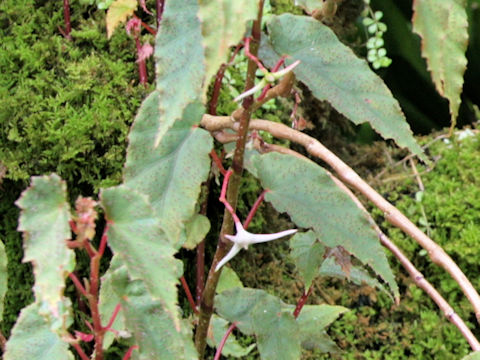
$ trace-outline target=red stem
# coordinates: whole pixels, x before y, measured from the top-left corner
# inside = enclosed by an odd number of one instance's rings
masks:
[[[198,310],[192,295],[188,285],[183,275],[180,279],[188,300],[195,314],[198,314]]]
[[[262,90],[262,91],[261,95],[257,98],[257,101],[259,101],[263,100],[266,95],[268,91],[271,87],[271,84],[267,84]],[[286,58],[286,56],[282,56],[278,62],[276,64],[272,70],[272,72],[277,72],[280,68],[281,64],[282,66]]]
[[[237,323],[238,322],[234,322],[227,330],[222,339],[218,347],[215,355],[214,360],[219,360],[223,349],[226,342],[229,336],[236,327]]]
[[[233,171],[232,170],[228,170],[225,174],[224,179],[222,186],[221,194],[219,200],[219,201],[223,203],[226,208],[230,213],[235,223],[241,223],[240,219],[239,219],[230,203],[227,201],[226,196],[226,192],[227,190],[230,177],[233,173]]]
[[[128,350],[124,356],[122,360],[129,360],[132,354],[133,350],[140,348],[136,345],[133,346],[131,346]]]
[[[86,290],[82,284],[73,272],[68,275],[72,281],[77,289],[86,297],[88,297],[88,294]]]
[[[297,303],[297,305],[295,309],[293,314],[296,319],[299,315],[308,298],[312,291],[313,287],[313,285],[311,285],[307,293],[304,293],[300,298]]]
[[[251,38],[249,37],[246,38],[245,39],[245,48],[244,46],[245,55],[250,59],[256,63],[257,67],[261,70],[266,72],[268,71],[263,65],[257,57],[250,53],[250,44]]]
[[[244,223],[243,224],[244,229],[246,230],[248,227],[255,214],[258,209],[259,205],[261,204],[264,199],[265,195],[268,191],[269,190],[264,190],[259,196],[252,207]]]
[[[221,88],[222,82],[225,72],[226,68],[232,64],[235,58],[239,51],[243,46],[240,42],[235,49],[227,64],[222,64],[216,75],[215,80],[212,96],[210,100],[209,109],[209,113],[212,115],[217,115],[216,109],[217,109],[218,100]]]
[[[148,82],[146,64],[145,60],[138,60],[139,78],[140,84],[143,84],[146,88],[148,84]],[[136,37],[135,35],[135,40],[137,51],[137,57],[139,57],[142,46],[138,34]]]
[[[71,345],[73,346],[81,358],[83,360],[90,360],[88,356],[85,353],[81,347],[80,344],[76,343],[72,343]]]
[[[69,0],[63,0],[64,20],[65,25],[65,29],[64,36],[69,40],[71,40],[71,28],[70,11]]]
[[[108,323],[104,328],[105,330],[109,330],[113,324],[119,311],[121,310],[121,305],[119,304],[117,304]]]
[[[109,223],[107,220],[101,239],[99,248],[98,253],[101,256],[103,256],[106,246],[108,238],[107,232],[108,232],[109,227]]]
[[[163,13],[165,0],[156,0],[156,11],[157,25],[157,29],[159,28]]]
[[[210,153],[210,156],[217,166],[221,174],[225,176],[227,171],[225,169],[223,166],[222,162],[218,156],[214,149],[212,149]]]

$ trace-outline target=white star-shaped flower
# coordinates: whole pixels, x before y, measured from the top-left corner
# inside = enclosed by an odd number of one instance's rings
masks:
[[[235,224],[237,232],[236,235],[225,235],[225,237],[234,243],[232,247],[225,257],[216,265],[215,271],[217,271],[230,260],[242,249],[248,249],[248,246],[252,244],[266,242],[278,239],[295,233],[299,230],[295,229],[291,229],[283,231],[277,233],[267,234],[254,234],[249,232],[244,229],[240,221],[235,221]]]

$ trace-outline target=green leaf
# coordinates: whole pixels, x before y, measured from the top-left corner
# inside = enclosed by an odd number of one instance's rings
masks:
[[[65,280],[69,273],[73,271],[75,264],[75,253],[67,247],[66,241],[71,238],[69,205],[66,200],[66,185],[55,173],[49,176],[33,177],[31,186],[25,191],[16,203],[22,210],[20,216],[18,230],[23,232],[25,252],[23,262],[32,262],[35,279],[34,291],[36,300],[40,305],[41,314],[61,321],[65,311],[63,294],[65,287]]]
[[[103,326],[107,325],[117,305],[121,303],[121,297],[114,290],[113,279],[114,281],[114,272],[116,271],[124,265],[118,255],[114,255],[110,263],[109,268],[101,278],[101,285],[99,295],[99,310]],[[117,315],[115,320],[111,327],[122,335],[127,333],[123,312],[121,310]],[[103,347],[104,349],[108,349],[115,339],[115,335],[112,331],[107,331],[104,338]]]
[[[344,191],[337,187],[324,169],[310,161],[292,156],[275,153],[269,153],[261,156],[255,155],[247,164],[248,170],[261,180],[262,186],[266,189],[270,189],[265,198],[280,212],[286,212],[298,226],[313,230],[320,241],[329,247],[341,246],[369,266],[388,283],[394,294],[398,296],[398,289],[384,252],[376,234],[365,215]]]
[[[308,291],[315,277],[318,276],[318,270],[324,260],[325,247],[317,239],[316,234],[312,231],[307,231],[309,232],[295,234],[290,240],[291,255],[294,260],[295,264],[304,280],[305,286],[305,291]]]
[[[445,0],[441,1],[429,0],[415,0],[413,4],[414,15],[412,20],[413,24],[413,31],[422,38],[422,54],[425,58],[434,83],[438,92],[449,101],[452,127],[455,125],[461,101],[460,95],[463,87],[463,77],[467,64],[465,53],[468,45],[468,24],[465,0]]]
[[[8,286],[7,261],[7,256],[5,251],[5,247],[2,241],[0,241],[0,321],[2,321],[3,317],[4,305],[4,301],[5,295],[7,291]]]
[[[152,297],[161,301],[166,313],[173,321],[178,328],[179,324],[179,314],[177,306],[177,283],[182,271],[182,263],[174,258],[175,250],[170,243],[160,225],[159,219],[155,212],[144,195],[124,185],[101,191],[101,203],[106,213],[106,218],[110,223],[108,233],[108,243],[114,253],[118,255],[125,264],[132,279],[142,279]]]
[[[125,267],[121,267],[112,272],[113,278],[112,284],[118,296],[122,302],[122,310],[128,330],[132,332],[139,349],[134,351],[139,353],[139,360],[146,360],[158,359],[167,360],[192,360],[197,359],[197,354],[192,341],[192,331],[190,326],[187,321],[182,321],[178,324],[174,324],[170,316],[164,309],[162,304],[158,301],[152,299],[144,284],[141,280],[130,281]]]
[[[210,159],[208,155],[213,146],[212,138],[208,132],[195,126],[202,118],[203,108],[199,103],[189,105],[185,110],[182,120],[175,123],[157,147],[155,147],[155,136],[159,115],[158,105],[159,101],[158,92],[153,92],[143,103],[130,132],[124,176],[125,184],[147,195],[152,205],[162,220],[162,224],[169,237],[176,246],[180,247],[185,240],[185,236],[181,237],[184,223],[190,220],[195,212],[195,205],[200,192],[202,182],[206,180],[210,166]]]
[[[243,287],[243,285],[236,272],[229,267],[228,266],[224,266],[217,285],[216,290],[217,293],[220,293],[226,290],[228,290],[237,287]]]
[[[256,19],[258,10],[258,0],[243,0],[239,1],[225,0],[199,0],[200,8],[199,15],[202,25],[203,43],[205,47],[206,73],[206,84],[208,85],[212,77],[217,71],[222,63],[226,62],[230,47],[235,45],[241,41],[244,36],[247,25],[247,21]],[[208,89],[206,85],[205,91]]]
[[[226,357],[228,356],[237,357],[245,357],[255,348],[255,344],[245,347],[241,346],[233,335],[234,334],[230,334],[224,346],[222,351],[222,355]],[[230,324],[225,320],[213,314],[211,321],[211,326],[213,338],[207,338],[207,342],[209,346],[216,348],[220,343]]]
[[[107,38],[111,37],[115,29],[122,23],[126,21],[128,17],[132,16],[137,8],[137,0],[117,0],[112,3],[108,9],[106,16]]]
[[[204,51],[202,44],[202,31],[200,21],[197,16],[199,9],[198,0],[177,0],[166,2],[162,18],[162,22],[156,36],[154,57],[155,55],[157,78],[157,87],[159,99],[159,116],[156,120],[156,127],[153,135],[155,147],[165,135],[170,127],[178,120],[182,119],[182,113],[188,104],[200,99],[205,74]]]
[[[268,26],[271,44],[276,52],[280,55],[289,55],[285,63],[290,64],[297,60],[302,61],[294,70],[296,77],[308,86],[316,98],[330,102],[334,108],[356,124],[368,122],[382,136],[387,139],[394,139],[399,146],[406,147],[415,154],[425,158],[422,150],[415,140],[398,103],[381,79],[370,69],[365,61],[357,58],[351,50],[340,42],[331,29],[314,19],[309,17],[286,14],[279,16],[272,16]]]
[[[200,214],[194,214],[192,218],[186,223],[186,241],[183,246],[187,249],[194,249],[200,242],[204,240],[210,229],[210,223],[209,219],[205,216]]]
[[[47,360],[74,360],[73,354],[68,350],[69,344],[62,339],[58,334],[50,330],[50,325],[44,317],[40,315],[41,307],[39,303],[33,303],[22,310],[9,339],[6,345],[6,350],[3,360],[18,360],[22,359]],[[68,326],[72,321],[68,321]]]
[[[349,310],[346,308],[340,306],[320,305],[304,305],[297,320],[299,327],[302,344],[303,347],[310,350],[317,349],[326,353],[334,353],[340,350],[323,329],[324,329],[334,321],[342,314]]]
[[[463,358],[461,359],[464,360],[480,360],[480,351],[476,351],[469,354]]]
[[[278,298],[269,294],[262,290],[242,288],[237,287],[231,290],[227,290],[216,296],[215,300],[217,312],[224,318],[231,322],[238,321],[237,327],[244,333],[248,335],[254,334],[257,339],[257,343],[262,359],[277,359],[275,360],[299,359],[301,354],[301,349],[298,324],[293,316],[293,308],[286,305]]]

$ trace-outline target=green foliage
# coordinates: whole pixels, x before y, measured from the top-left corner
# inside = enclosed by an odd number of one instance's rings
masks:
[[[171,315],[166,312],[164,306],[159,301],[152,299],[144,283],[140,280],[130,280],[125,267],[119,267],[114,269],[112,275],[112,284],[117,295],[121,300],[122,307],[125,318],[126,328],[132,333],[139,347],[138,352],[138,357],[134,354],[134,358],[141,360],[160,359],[174,360],[178,359],[183,360],[193,360],[198,358],[191,339],[191,330],[189,324],[185,321],[178,323],[172,321]]]
[[[280,212],[287,212],[295,223],[300,227],[312,229],[319,241],[332,248],[341,246],[371,268],[388,283],[393,293],[398,297],[398,289],[382,248],[376,234],[371,227],[366,217],[346,193],[337,186],[323,169],[312,162],[291,156],[272,153],[252,158],[252,165],[247,165],[248,169],[261,180],[263,186],[269,190],[265,198]],[[298,181],[298,175],[302,173],[302,182]]]
[[[34,290],[36,302],[39,306],[40,315],[45,316],[52,322],[52,327],[62,327],[67,310],[63,296],[65,285],[65,279],[75,266],[75,259],[74,252],[67,247],[66,241],[70,239],[71,233],[69,224],[70,216],[69,206],[66,200],[66,185],[56,174],[51,176],[37,177],[32,178],[32,184],[22,195],[16,204],[22,209],[18,229],[23,232],[25,253],[23,261],[32,262],[35,276]]]
[[[7,291],[8,287],[8,283],[7,262],[7,256],[3,242],[0,242],[0,320],[4,319],[3,318],[4,308],[4,303],[5,295]]]
[[[309,87],[316,98],[329,101],[335,109],[342,113],[350,120],[356,124],[367,122],[386,139],[393,138],[401,147],[406,147],[415,154],[424,158],[422,150],[415,141],[398,103],[380,78],[369,69],[365,62],[357,58],[350,49],[342,44],[330,29],[314,19],[286,14],[281,16],[272,18],[269,24],[270,42],[275,51],[280,55],[290,55],[291,58],[286,60],[289,64],[296,60],[302,61],[294,71],[296,76]]]
[[[461,101],[460,96],[463,85],[463,76],[466,69],[467,61],[465,54],[468,43],[468,25],[465,0],[449,0],[440,2],[429,0],[415,0],[413,4],[414,13],[413,20],[413,30],[422,37],[422,54],[426,59],[434,83],[439,94],[448,99],[450,104],[450,108],[452,128],[455,127],[457,116]]]
[[[166,2],[162,20],[162,25],[157,33],[155,45],[155,55],[157,79],[157,88],[159,96],[159,108],[158,129],[155,140],[155,147],[173,124],[182,117],[183,112],[187,105],[201,98],[205,72],[204,51],[202,44],[202,29],[197,14],[199,10],[198,0],[182,0],[174,2]]]
[[[132,280],[142,279],[151,297],[155,300],[159,300],[165,310],[165,315],[171,318],[176,327],[179,328],[179,313],[176,305],[177,299],[176,285],[182,272],[180,261],[174,258],[175,251],[161,226],[159,218],[149,203],[146,196],[124,185],[107,189],[101,192],[101,201],[106,213],[106,218],[110,223],[108,233],[109,245],[115,254],[119,256],[125,264]],[[158,281],[159,277],[163,281]]]
[[[324,305],[306,306],[306,313],[301,313],[297,320],[293,317],[294,307],[283,303],[280,299],[261,290],[237,287],[223,292],[216,297],[216,309],[219,314],[230,321],[238,322],[237,326],[244,334],[254,334],[257,339],[258,349],[263,359],[300,359],[301,345],[306,347],[317,346],[323,349],[331,349],[332,343],[323,329],[347,309],[341,307]],[[314,339],[315,345],[310,342]]]
[[[202,23],[202,29],[203,41],[205,48],[206,73],[205,80],[208,83],[216,72],[222,63],[227,62],[227,57],[230,47],[235,45],[241,41],[245,33],[248,21],[256,19],[258,10],[258,0],[237,1],[221,0],[200,0],[199,16]]]
[[[0,160],[7,170],[5,178],[26,181],[31,175],[55,172],[68,182],[71,191],[81,185],[83,191],[90,193],[102,186],[114,184],[120,181],[128,127],[144,93],[144,89],[132,85],[135,81],[134,44],[124,33],[114,37],[107,43],[101,11],[84,20],[85,8],[78,7],[72,12],[73,42],[65,41],[58,32],[58,27],[63,21],[62,8],[55,2],[48,2],[33,9],[34,0],[18,1],[3,1],[0,13],[0,33],[3,49],[0,53],[0,123],[2,127],[0,138]],[[119,57],[111,57],[113,52]]]
[[[35,303],[22,310],[15,326],[12,331],[11,337],[7,343],[4,358],[6,360],[30,359],[43,360],[74,360],[73,354],[68,349],[69,345],[57,334],[51,331],[50,325],[41,314],[41,304]]]
[[[211,138],[207,132],[195,126],[200,121],[204,108],[198,103],[188,105],[180,120],[175,122],[162,139],[159,145],[155,147],[156,136],[159,116],[159,104],[164,101],[159,99],[159,94],[156,90],[144,101],[130,133],[127,159],[125,167],[125,184],[149,196],[149,200],[159,216],[170,240],[178,247],[185,242],[184,225],[195,214],[195,205],[200,192],[201,183],[207,178],[210,161],[208,154],[213,147]]]

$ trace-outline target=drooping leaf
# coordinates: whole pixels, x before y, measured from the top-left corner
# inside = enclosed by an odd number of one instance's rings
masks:
[[[278,211],[288,213],[294,222],[300,227],[312,229],[323,244],[332,248],[337,246],[341,246],[365,264],[369,266],[388,283],[394,294],[398,296],[398,289],[386,257],[375,232],[371,227],[369,222],[363,213],[351,199],[339,188],[334,183],[323,168],[306,159],[300,159],[293,156],[274,153],[269,153],[261,156],[257,155],[247,162],[247,169],[261,180],[263,187],[270,190],[265,197]]]
[[[308,291],[315,277],[318,276],[318,271],[324,259],[325,246],[317,240],[316,234],[312,231],[307,231],[309,232],[295,234],[290,240],[291,255],[305,283],[305,291]]]
[[[212,137],[204,130],[196,127],[203,113],[202,106],[198,103],[189,105],[184,111],[182,121],[177,121],[162,140],[158,147],[155,147],[155,137],[159,116],[159,92],[153,92],[143,103],[130,132],[124,178],[125,184],[147,195],[156,212],[161,219],[162,225],[175,246],[180,247],[185,240],[185,236],[181,239],[183,224],[191,219],[195,212],[195,205],[200,192],[202,182],[206,180],[209,171],[210,161],[208,154],[213,146]]]
[[[231,322],[238,321],[237,327],[244,333],[248,335],[255,335],[257,339],[257,345],[262,358],[263,359],[291,360],[300,358],[301,349],[298,325],[293,316],[293,309],[291,309],[278,298],[269,294],[262,290],[243,288],[237,288],[231,290],[227,290],[216,296],[215,300],[217,312],[224,318]]]
[[[165,310],[161,302],[152,299],[144,284],[141,280],[130,281],[127,271],[125,267],[121,267],[112,272],[113,281],[112,284],[114,289],[122,303],[122,311],[127,328],[133,335],[140,349],[134,351],[139,353],[138,359],[143,360],[161,359],[164,360],[192,360],[197,359],[197,354],[192,341],[192,331],[187,321],[181,321],[175,325],[170,316]],[[159,281],[163,281],[160,277]]]
[[[124,265],[118,255],[114,255],[110,263],[110,267],[101,278],[101,285],[99,295],[99,310],[102,321],[102,325],[106,327],[117,305],[121,303],[121,297],[114,290],[113,282],[114,272]],[[123,311],[120,311],[111,327],[112,329],[116,331],[121,335],[126,335],[128,332],[126,328]],[[103,347],[105,349],[109,349],[115,338],[115,334],[111,331],[107,331],[104,338]]]
[[[238,1],[224,0],[199,0],[200,8],[199,15],[202,25],[203,43],[205,47],[206,73],[206,84],[208,84],[212,77],[217,71],[221,64],[227,61],[227,57],[230,47],[236,45],[243,37],[245,33],[248,21],[256,18],[258,10],[258,0],[242,0]]]
[[[230,324],[225,320],[214,314],[213,315],[211,321],[211,331],[207,340],[208,345],[215,348],[219,345]],[[241,346],[232,333],[227,339],[222,351],[222,355],[226,357],[230,356],[239,358],[247,356],[255,347],[255,344],[245,347]]]
[[[449,100],[452,127],[455,123],[461,101],[460,97],[463,85],[463,77],[467,64],[465,53],[468,45],[468,25],[465,0],[446,0],[442,1],[428,0],[414,0],[413,5],[413,31],[422,37],[422,56],[426,58],[429,70],[438,93]]]
[[[202,44],[202,33],[200,21],[197,16],[199,8],[198,0],[175,0],[177,1],[166,1],[162,18],[162,23],[157,32],[155,43],[155,52],[157,80],[157,88],[160,99],[159,104],[159,115],[153,137],[155,146],[157,146],[168,130],[176,121],[181,119],[184,109],[188,104],[200,99],[205,74],[204,51]]]
[[[294,70],[296,77],[308,86],[316,98],[330,102],[334,108],[356,124],[368,122],[381,136],[387,139],[394,139],[399,146],[406,147],[415,154],[425,158],[422,150],[415,140],[398,103],[384,83],[369,67],[365,61],[357,58],[351,50],[340,42],[331,29],[313,18],[288,14],[277,16],[272,16],[268,26],[271,45],[279,55],[289,55],[285,63],[290,64],[297,60],[302,61]]]
[[[194,214],[192,218],[186,223],[186,241],[183,246],[188,249],[193,249],[203,240],[204,240],[210,229],[210,223],[209,219],[205,216],[200,214]]]
[[[237,287],[243,287],[243,285],[237,274],[236,274],[234,270],[227,266],[224,266],[221,274],[216,288],[216,292],[219,293]]]
[[[23,232],[25,252],[23,262],[32,262],[35,279],[34,290],[36,301],[40,306],[40,310],[43,315],[51,317],[61,322],[65,311],[63,294],[65,287],[65,280],[69,273],[73,271],[75,264],[75,253],[67,247],[66,241],[71,238],[69,205],[66,199],[66,185],[55,173],[49,176],[33,177],[31,185],[22,195],[16,203],[22,210],[19,221],[18,230]]]
[[[333,248],[327,248],[325,255],[328,258],[333,258],[335,263],[340,266],[341,269],[348,279],[350,276],[351,268],[352,266],[350,253],[341,246],[336,246]]]
[[[36,359],[34,360],[73,360],[74,356],[69,350],[69,344],[62,339],[60,335],[50,330],[50,325],[46,319],[40,313],[40,304],[34,303],[22,310],[9,339],[6,345],[6,351],[3,358],[5,360]],[[67,326],[71,324],[71,319],[66,319]]]
[[[118,26],[126,21],[128,17],[132,16],[138,5],[137,0],[115,0],[110,6],[107,11],[106,17],[107,37],[110,38],[115,30]]]
[[[335,353],[340,350],[323,329],[324,329],[339,317],[338,316],[348,311],[348,309],[340,306],[322,305],[304,305],[297,320],[299,327],[302,344],[303,347],[310,350],[317,349],[326,353]]]
[[[142,279],[152,297],[159,300],[167,313],[178,328],[179,324],[179,315],[177,305],[177,283],[182,271],[182,263],[174,257],[175,251],[161,227],[159,219],[154,210],[148,202],[146,196],[124,185],[103,190],[101,194],[101,203],[105,210],[107,220],[111,222],[108,232],[108,244],[125,264],[132,279]]]
[[[7,256],[5,251],[5,247],[2,241],[0,241],[0,320],[1,322],[3,318],[4,302],[5,295],[7,291],[8,278],[7,269]]]

